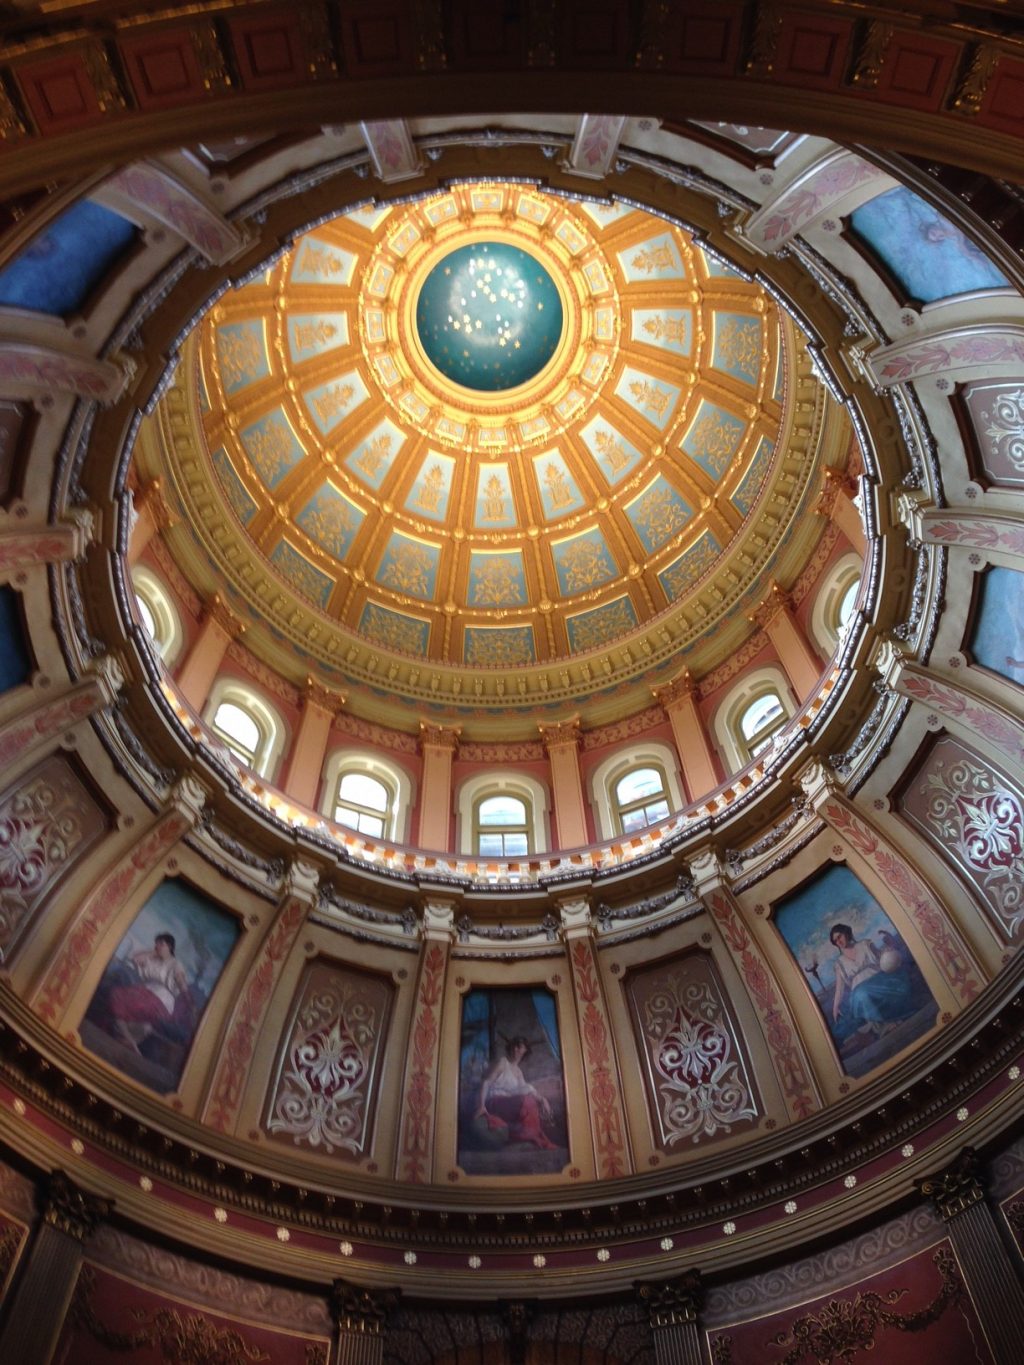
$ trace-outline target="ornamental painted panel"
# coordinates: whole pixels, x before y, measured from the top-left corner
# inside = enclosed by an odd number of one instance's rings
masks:
[[[203,1014],[239,934],[239,924],[235,917],[183,882],[170,878],[159,885],[136,916],[107,965],[81,1023],[80,1034],[85,1047],[130,1078],[164,1095],[177,1088]]]
[[[569,1159],[563,1062],[555,996],[544,988],[471,989],[462,1002],[458,1112],[458,1164],[467,1174],[493,1176],[554,1174],[560,1172]]]
[[[1024,487],[1024,384],[1020,381],[971,382],[961,388],[954,402],[972,461],[983,482],[1005,487]]]
[[[131,1365],[166,1365],[171,1362],[211,1365],[328,1365],[330,1337],[276,1328],[273,1324],[211,1309],[206,1304],[152,1288],[87,1260],[81,1269],[53,1359],[83,1365],[106,1365],[117,1360],[130,1360]]]
[[[841,1287],[830,1281],[813,1285],[819,1295],[773,1312],[770,1301],[760,1297],[758,1315],[707,1332],[709,1356],[718,1365],[742,1365],[755,1360],[761,1365],[808,1365],[813,1361],[836,1365],[875,1359],[888,1365],[945,1365],[954,1360],[965,1365],[996,1365],[948,1239],[874,1275]]]
[[[371,1151],[379,1072],[384,1054],[394,990],[386,978],[351,970],[323,960],[309,964],[297,990],[295,1006],[264,1121],[265,1132],[277,1141],[351,1159],[360,1159]]]
[[[846,866],[837,863],[821,870],[804,887],[775,904],[773,920],[819,1007],[844,1072],[853,1077],[865,1076],[920,1038],[934,1026],[938,1006],[906,943],[879,903]]]
[[[758,1116],[758,1106],[740,1037],[711,957],[698,951],[630,973],[625,985],[641,1060],[641,1068],[656,1144],[665,1152],[684,1150],[749,1129]]]
[[[960,740],[944,734],[936,738],[923,753],[910,778],[903,785],[898,807],[903,817],[923,835],[943,859],[950,860],[984,900],[1004,937],[1017,938],[1024,927],[1024,795],[1003,771]]]
[[[36,909],[100,840],[109,825],[107,814],[94,799],[78,775],[73,760],[54,753],[0,796],[0,961],[9,961],[12,949]]]

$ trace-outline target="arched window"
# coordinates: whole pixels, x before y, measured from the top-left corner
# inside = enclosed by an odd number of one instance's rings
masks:
[[[456,793],[456,840],[458,851],[468,856],[506,857],[518,858],[550,848],[548,817],[549,796],[545,786],[530,775],[518,772],[496,772],[491,770],[462,782]]]
[[[667,818],[670,812],[665,775],[660,769],[651,766],[637,767],[619,778],[614,787],[614,804],[620,830],[625,835]]]
[[[335,821],[359,832],[378,837],[384,837],[393,799],[393,795],[382,781],[363,772],[351,771],[343,774],[338,782],[333,814]]]
[[[863,566],[859,556],[851,552],[840,559],[823,578],[815,596],[809,622],[810,633],[824,656],[829,657],[834,653],[851,621],[859,594]]]
[[[144,566],[137,566],[134,570],[132,576],[136,604],[142,624],[153,645],[154,651],[168,667],[179,654],[184,638],[178,614],[166,590],[156,576]]]
[[[413,784],[403,768],[369,751],[342,750],[332,754],[325,765],[323,791],[320,808],[325,815],[348,828],[372,838],[382,838],[398,842],[406,842],[408,817],[412,806]]]
[[[772,737],[786,722],[788,718],[781,699],[775,690],[764,693],[751,702],[741,714],[739,722],[740,730],[748,757],[753,758],[768,745]]]
[[[242,682],[230,679],[220,679],[215,683],[204,711],[204,718],[212,731],[238,759],[264,778],[272,778],[286,740],[285,726],[275,710],[260,696]]]
[[[713,734],[729,773],[737,771],[768,748],[776,734],[784,728],[797,709],[787,680],[778,665],[767,665],[746,675],[727,695],[715,711],[713,719]]]
[[[598,837],[610,839],[662,820],[685,806],[684,790],[679,773],[678,756],[671,745],[655,740],[646,740],[617,750],[602,761],[590,774],[590,791]]]
[[[526,801],[510,794],[504,793],[481,798],[476,804],[474,814],[474,841],[476,852],[482,856],[516,858],[529,854],[529,829],[531,821]]]

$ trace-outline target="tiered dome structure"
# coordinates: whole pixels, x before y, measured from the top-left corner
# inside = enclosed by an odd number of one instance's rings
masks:
[[[919,1359],[1009,1360],[1024,1305],[1018,1286],[1021,854],[1024,843],[1020,521],[1021,287],[1015,186],[860,145],[841,124],[884,100],[869,94],[896,36],[858,13],[857,90],[812,132],[699,120],[655,80],[664,118],[569,113],[426,115],[323,124],[253,75],[270,6],[228,7],[180,48],[223,93],[216,140],[184,119],[132,141],[148,97],[88,143],[88,173],[55,140],[34,172],[19,141],[4,151],[16,199],[0,249],[0,617],[5,643],[0,675],[0,1284],[0,1350],[20,1359],[170,1359],[190,1322],[198,1360],[467,1361],[800,1361],[811,1332],[827,1360],[912,1339]],[[99,38],[108,91],[158,78],[178,20],[117,11],[116,38]],[[289,41],[318,80],[323,53],[362,51],[300,3]],[[992,135],[977,159],[961,131],[948,156],[1006,171],[997,113],[984,104]],[[900,133],[906,152],[933,151],[944,116],[917,111]],[[833,1325],[846,1311],[872,1317],[855,1342]],[[25,37],[17,89],[30,91],[36,39]],[[759,16],[749,59],[770,86]],[[455,27],[438,38],[454,67],[466,59]],[[38,1313],[47,1285],[68,1311]]]

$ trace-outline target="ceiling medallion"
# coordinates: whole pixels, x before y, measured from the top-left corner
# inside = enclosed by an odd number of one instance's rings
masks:
[[[560,295],[549,273],[535,256],[507,243],[489,241],[454,248],[430,269],[420,288],[416,304],[416,335],[427,358],[447,379],[475,391],[492,392],[512,390],[535,377],[549,363],[563,334],[564,313]]]
[[[457,185],[444,194],[403,206],[400,229],[381,237],[367,268],[359,302],[364,356],[400,421],[442,445],[486,456],[549,442],[590,410],[616,358],[621,334],[621,307],[614,270],[577,205],[520,184]],[[502,284],[497,269],[511,270],[526,292]],[[494,271],[476,270],[477,261],[494,260]],[[530,324],[525,323],[526,294],[530,299]],[[455,278],[466,284],[456,292],[450,286]]]

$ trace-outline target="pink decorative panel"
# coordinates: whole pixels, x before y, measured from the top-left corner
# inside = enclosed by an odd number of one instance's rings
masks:
[[[713,960],[705,953],[692,953],[630,974],[626,988],[639,1049],[645,1087],[656,1141],[663,1151],[684,1150],[690,1145],[718,1139],[748,1128],[757,1119],[758,1109],[746,1059]]]
[[[945,734],[932,743],[901,792],[899,807],[904,818],[923,834],[942,857],[952,862],[987,904],[1003,934],[1011,938],[1019,934],[1024,920],[1024,796],[1004,772],[961,741]]]
[[[264,1122],[267,1133],[275,1139],[329,1154],[359,1158],[371,1150],[379,1070],[382,1062],[394,989],[386,979],[321,961],[310,965],[301,981],[281,1063]]]
[[[53,891],[63,877],[96,845],[108,826],[107,816],[82,783],[71,760],[58,753],[48,758],[0,796],[0,956],[9,961],[11,949],[36,907]]]

